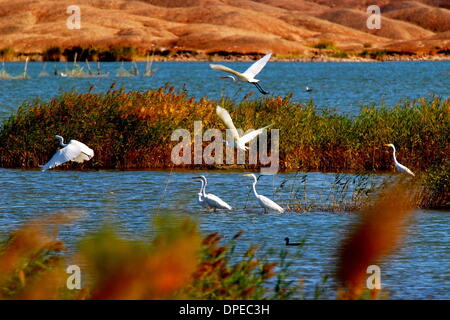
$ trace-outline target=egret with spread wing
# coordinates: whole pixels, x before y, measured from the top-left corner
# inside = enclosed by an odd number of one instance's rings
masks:
[[[203,207],[208,208],[212,208],[215,212],[216,210],[217,209],[223,209],[232,210],[232,207],[216,195],[209,193],[207,195],[206,191],[207,181],[206,177],[202,175],[202,176],[193,177],[192,179],[200,179],[202,182],[202,186],[198,195],[199,195],[198,201]]]
[[[64,138],[56,134],[55,139],[59,139],[60,144],[63,148],[57,151],[49,161],[45,165],[41,167],[41,170],[44,171],[55,167],[69,161],[72,161],[80,163],[90,160],[94,155],[94,151],[87,146],[83,143],[76,140],[71,140],[68,144],[64,144]]]
[[[240,137],[238,132],[227,110],[219,106],[216,107],[216,112],[219,117],[230,131],[233,138],[236,142],[237,148],[243,151],[249,149],[244,145],[255,139],[259,135],[266,129],[272,125],[272,124],[256,130],[254,130]]]
[[[262,58],[254,63],[243,73],[238,72],[228,67],[222,65],[216,64],[209,64],[212,69],[230,73],[235,76],[226,76],[234,81],[234,82],[238,80],[244,82],[252,83],[262,94],[266,94],[270,93],[266,91],[258,84],[259,80],[254,77],[260,73],[271,57],[272,53],[268,53]]]
[[[403,165],[398,162],[396,158],[396,150],[394,145],[392,144],[385,144],[384,146],[392,147],[393,149],[393,158],[396,170],[400,172],[405,173],[410,175],[415,176],[413,172],[410,169]]]
[[[253,191],[255,196],[262,207],[266,210],[268,210],[266,209],[278,211],[279,213],[283,213],[284,209],[280,206],[270,199],[262,195],[259,195],[256,190],[257,179],[255,175],[253,174],[246,174],[243,176],[249,176],[254,178],[253,187]]]

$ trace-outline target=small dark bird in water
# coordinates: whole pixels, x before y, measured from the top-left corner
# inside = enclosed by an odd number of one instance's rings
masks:
[[[306,88],[305,86],[305,91],[307,92],[311,92],[314,90],[312,89],[307,86]]]
[[[291,243],[289,242],[289,238],[287,237],[284,239],[286,243],[286,246],[299,246],[302,244],[300,243]]]

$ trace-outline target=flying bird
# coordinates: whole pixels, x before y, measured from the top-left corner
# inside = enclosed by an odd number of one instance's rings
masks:
[[[216,195],[209,193],[207,195],[206,191],[207,181],[206,177],[202,175],[202,176],[191,177],[193,178],[191,179],[200,179],[202,182],[202,186],[200,190],[199,195],[198,201],[203,207],[208,208],[212,208],[215,212],[216,210],[217,209],[223,209],[232,210],[232,207]]]
[[[230,73],[235,76],[225,76],[231,79],[235,82],[239,80],[239,81],[251,83],[263,94],[267,94],[270,93],[266,91],[258,84],[259,80],[254,77],[260,73],[271,57],[272,53],[268,53],[262,58],[254,63],[243,73],[241,73],[230,68],[222,65],[216,64],[209,64],[212,69]]]
[[[396,170],[400,172],[405,173],[410,175],[415,176],[413,172],[410,169],[403,165],[398,162],[396,158],[396,150],[394,145],[392,144],[384,144],[384,146],[391,147],[393,148],[393,158]]]
[[[89,161],[94,155],[94,151],[87,146],[83,143],[76,140],[70,140],[69,144],[64,144],[64,138],[56,134],[55,139],[59,139],[60,144],[63,148],[57,151],[49,161],[43,166],[41,166],[41,170],[44,171],[53,168],[66,162],[71,161],[81,163],[85,161]]]
[[[284,209],[280,206],[270,199],[262,195],[259,195],[256,190],[257,179],[255,175],[253,174],[246,174],[242,176],[249,176],[254,178],[253,187],[253,192],[259,203],[265,210],[266,211],[267,209],[272,210],[278,211],[279,213],[283,213]]]
[[[219,106],[216,107],[216,112],[218,116],[223,122],[230,131],[233,138],[236,142],[237,149],[244,151],[249,149],[244,144],[248,143],[254,139],[259,135],[266,129],[272,125],[272,124],[256,130],[254,130],[240,137],[238,132],[227,110]]]

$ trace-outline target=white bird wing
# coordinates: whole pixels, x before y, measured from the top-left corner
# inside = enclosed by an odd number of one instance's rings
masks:
[[[258,198],[263,206],[269,209],[271,209],[279,212],[282,213],[284,212],[284,209],[280,206],[270,199],[262,195],[258,195]]]
[[[258,74],[259,74],[269,60],[272,54],[273,53],[268,53],[262,58],[251,65],[243,74],[245,76],[252,79]]]
[[[210,64],[210,66],[212,69],[221,71],[233,74],[234,75],[241,78],[242,76],[242,74],[230,68],[223,65],[214,64]]]
[[[232,136],[235,140],[239,140],[239,134],[227,110],[219,106],[217,106],[216,109],[216,113],[218,116],[223,122],[228,129],[230,129]]]
[[[81,163],[85,161],[89,161],[94,155],[94,151],[86,145],[83,143],[76,140],[71,140],[70,144],[73,144],[79,147],[80,151],[80,153],[76,158],[71,161],[73,161]]]
[[[94,154],[93,150],[88,147],[84,144],[76,140],[71,140],[69,144],[65,147],[57,151],[49,161],[42,167],[42,171],[44,171],[55,167],[69,161],[83,162],[92,158]]]
[[[255,130],[252,131],[246,134],[239,138],[243,144],[245,144],[251,141],[259,135],[266,129],[271,126],[273,124],[266,126],[262,128]]]
[[[232,207],[216,195],[212,194],[208,193],[210,194],[206,194],[205,197],[206,202],[210,205],[210,207],[220,208],[224,208],[230,210],[232,210]]]
[[[78,157],[79,156],[81,152],[80,148],[76,145],[68,144],[67,146],[57,151],[49,161],[42,167],[42,171],[44,171],[53,168],[66,162],[71,161]]]

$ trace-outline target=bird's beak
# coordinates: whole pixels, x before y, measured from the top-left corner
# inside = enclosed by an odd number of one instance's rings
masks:
[[[190,179],[203,179],[199,176],[195,176],[197,177],[193,177]]]
[[[384,144],[384,146],[391,146],[388,144]]]
[[[251,174],[245,174],[242,176],[251,176]]]

